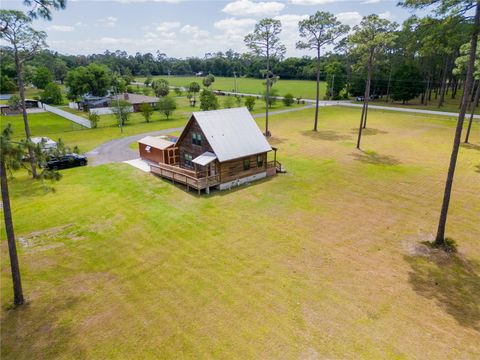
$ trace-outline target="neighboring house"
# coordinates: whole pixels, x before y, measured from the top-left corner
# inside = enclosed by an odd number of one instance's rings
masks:
[[[229,109],[199,112],[194,112],[176,143],[172,149],[178,149],[178,160],[172,164],[159,163],[150,165],[151,172],[166,178],[182,183],[199,191],[203,189],[208,193],[211,187],[226,189],[246,183],[272,175],[282,170],[281,165],[276,160],[276,148],[272,148],[263,135],[247,108],[233,108]],[[268,161],[268,153],[274,150],[274,161]]]
[[[82,98],[82,101],[78,102],[78,107],[80,110],[87,111],[91,109],[113,107],[115,106],[117,101],[124,100],[131,104],[134,112],[140,112],[140,107],[143,103],[147,103],[155,108],[160,98],[130,93],[122,93],[124,94],[113,95],[102,97],[86,96]]]
[[[130,93],[124,93],[117,95],[111,96],[111,102],[112,102],[110,106],[115,106],[115,102],[118,100],[122,100],[126,101],[132,105],[134,112],[139,112],[141,104],[147,103],[151,105],[152,107],[156,107],[156,105],[160,99],[156,97],[149,96]]]
[[[140,158],[147,161],[156,163],[175,164],[178,160],[178,149],[173,149],[175,143],[171,141],[165,139],[165,137],[158,137],[148,136],[143,138],[138,141]]]

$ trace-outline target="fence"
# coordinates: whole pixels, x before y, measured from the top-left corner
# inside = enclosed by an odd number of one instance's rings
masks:
[[[105,107],[101,108],[95,108],[89,109],[90,114],[95,113],[93,114],[102,115],[107,115],[114,114],[111,107]],[[134,112],[133,105],[131,108],[130,106],[129,112]]]
[[[41,104],[44,109],[49,112],[53,113],[73,122],[74,122],[82,126],[89,128],[91,128],[91,124],[90,121],[82,117],[73,114],[55,107],[45,104]]]

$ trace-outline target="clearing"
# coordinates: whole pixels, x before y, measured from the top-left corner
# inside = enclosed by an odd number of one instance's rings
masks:
[[[472,140],[476,145],[461,147],[446,233],[460,244],[458,255],[443,255],[429,250],[420,242],[431,239],[436,228],[455,122],[447,118],[373,110],[369,112],[368,128],[363,139],[364,153],[354,149],[360,110],[337,107],[321,108],[318,133],[312,133],[313,109],[271,116],[272,143],[279,148],[278,157],[289,173],[232,190],[199,196],[122,163],[68,169],[52,194],[20,172],[10,185],[24,286],[28,304],[17,310],[8,309],[13,297],[8,260],[1,264],[1,347],[3,359],[60,358],[144,358],[312,359],[319,358],[364,359],[451,359],[480,357],[478,342],[480,334],[480,256],[478,215],[480,211],[480,154],[478,122],[474,124]],[[61,137],[79,140],[87,150],[115,135],[108,128],[65,132]],[[160,129],[164,121],[126,127],[146,132]],[[182,126],[187,118],[169,121],[168,127]],[[2,237],[2,259],[7,259],[6,241]]]

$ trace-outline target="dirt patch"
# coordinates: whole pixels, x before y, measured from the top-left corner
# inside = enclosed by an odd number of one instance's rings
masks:
[[[388,134],[388,132],[383,130],[372,128],[364,128],[362,131],[362,135],[366,135],[366,136],[382,134]],[[353,128],[351,132],[354,134],[358,134],[359,130],[358,128]]]
[[[36,252],[48,250],[60,247],[65,245],[64,241],[78,241],[84,238],[73,224],[64,225],[34,232],[18,237],[18,241],[21,246],[26,249],[26,252]]]

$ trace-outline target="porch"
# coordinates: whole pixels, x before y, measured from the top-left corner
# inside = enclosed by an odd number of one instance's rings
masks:
[[[209,192],[210,187],[216,186],[220,184],[220,174],[208,175],[208,170],[200,171],[195,171],[182,168],[178,166],[169,165],[161,163],[156,164],[150,164],[150,171],[159,176],[170,180],[174,183],[177,182],[186,185],[187,189],[193,188],[199,192],[204,189]]]

